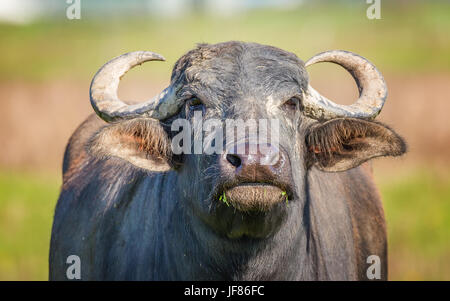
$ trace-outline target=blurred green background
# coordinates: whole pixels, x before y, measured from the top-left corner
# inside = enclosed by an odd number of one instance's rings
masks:
[[[0,142],[0,280],[46,280],[48,276],[48,251],[53,213],[61,183],[61,165],[64,148],[71,133],[91,111],[88,95],[90,80],[99,67],[112,57],[134,50],[150,50],[165,55],[166,63],[149,63],[131,72],[123,80],[119,93],[123,98],[144,100],[167,85],[172,67],[177,58],[200,42],[213,43],[230,40],[251,41],[275,46],[295,53],[304,60],[319,52],[331,49],[342,49],[355,52],[369,59],[381,70],[388,84],[389,96],[379,120],[388,123],[408,140],[410,152],[400,159],[385,158],[374,161],[374,174],[384,202],[389,235],[389,279],[394,280],[450,280],[450,130],[448,114],[450,110],[450,3],[446,1],[381,1],[381,19],[367,19],[367,1],[226,1],[175,0],[165,1],[81,1],[81,19],[70,20],[66,18],[66,1],[2,0],[0,7]],[[341,103],[351,103],[358,93],[350,76],[331,63],[309,68],[312,85],[327,96]]]

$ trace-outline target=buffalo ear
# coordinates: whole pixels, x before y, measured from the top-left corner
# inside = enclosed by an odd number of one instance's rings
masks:
[[[368,160],[376,157],[385,156],[398,156],[406,153],[406,143],[398,134],[388,127],[378,122],[349,118],[340,118],[312,126],[306,136],[306,141],[308,153],[307,158],[309,166],[316,165],[320,170],[334,172],[347,170],[358,166]]]
[[[138,167],[146,170],[160,172],[170,170],[172,158],[171,143],[167,134],[158,121],[149,119],[138,118],[113,124],[109,124],[98,131],[91,139],[88,144],[88,152],[94,156],[99,158],[116,157],[123,159]]]

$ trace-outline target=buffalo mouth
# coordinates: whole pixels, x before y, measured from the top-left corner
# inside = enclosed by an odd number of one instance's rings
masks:
[[[277,205],[285,203],[288,204],[291,194],[289,190],[281,186],[265,183],[241,183],[232,187],[224,188],[218,199],[227,206],[232,207],[240,211],[248,212],[251,211],[269,211]]]

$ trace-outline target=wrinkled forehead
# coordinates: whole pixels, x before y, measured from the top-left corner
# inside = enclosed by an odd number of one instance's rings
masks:
[[[252,94],[265,95],[292,93],[296,90],[306,89],[308,82],[308,77],[303,63],[296,55],[274,47],[255,44],[225,44],[209,45],[205,47],[200,47],[187,54],[184,73],[187,84],[212,94],[216,93],[238,93],[242,95]]]

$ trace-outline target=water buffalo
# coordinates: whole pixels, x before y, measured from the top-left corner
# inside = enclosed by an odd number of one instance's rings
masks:
[[[108,62],[94,76],[90,89],[90,100],[96,114],[88,118],[71,137],[64,156],[62,189],[55,211],[50,250],[50,280],[67,279],[68,257],[75,254],[80,260],[81,280],[367,280],[368,257],[375,254],[380,260],[380,279],[387,279],[387,245],[384,215],[381,201],[373,181],[368,160],[382,156],[399,156],[406,151],[405,141],[390,128],[374,120],[381,110],[387,95],[384,79],[377,69],[363,57],[347,51],[329,51],[318,54],[305,63],[292,53],[271,46],[233,41],[213,45],[201,44],[181,57],[174,66],[169,87],[149,101],[127,105],[116,96],[120,79],[130,68],[147,61],[165,59],[158,54],[144,51],[127,53]],[[200,113],[200,119],[233,120],[279,120],[278,144],[264,144],[268,151],[251,153],[246,150],[258,143],[245,134],[240,144],[245,152],[235,152],[238,141],[215,141],[224,145],[223,153],[173,152],[173,141],[180,132],[172,129],[176,120],[193,121],[194,113]],[[361,96],[351,106],[339,105],[321,95],[310,86],[306,67],[319,62],[332,62],[342,66],[355,78]],[[188,134],[194,138],[207,134],[192,128]],[[260,163],[269,156],[275,158],[270,164]]]

